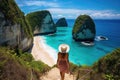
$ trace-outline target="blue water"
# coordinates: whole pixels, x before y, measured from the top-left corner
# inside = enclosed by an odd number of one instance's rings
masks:
[[[69,44],[71,48],[69,54],[69,60],[74,63],[78,65],[89,65],[89,66],[93,64],[99,59],[103,56],[110,52],[116,48],[120,47],[120,20],[94,20],[96,27],[96,36],[99,36],[100,35],[108,37],[109,40],[103,41],[95,41],[95,45],[90,47],[91,46],[84,46],[79,42],[75,42],[72,38],[72,28],[74,24],[74,21],[76,20],[67,20],[69,26],[67,28],[62,27],[58,27],[57,30],[56,34],[54,35],[48,35],[44,36],[47,38],[45,38],[48,45],[49,45],[58,51],[58,46],[63,43]]]

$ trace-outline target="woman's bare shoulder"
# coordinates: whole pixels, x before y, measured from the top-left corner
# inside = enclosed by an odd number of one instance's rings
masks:
[[[58,52],[58,56],[61,55],[61,52]]]

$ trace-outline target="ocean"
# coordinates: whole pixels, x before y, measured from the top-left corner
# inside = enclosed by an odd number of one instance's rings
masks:
[[[71,19],[67,20],[69,26],[67,27],[57,27],[57,33],[56,31],[55,35],[47,35],[43,36],[46,38],[44,38],[46,42],[46,44],[47,44],[53,48],[57,51],[58,51],[58,46],[63,43],[65,43],[69,45],[70,46],[69,57],[70,62],[73,62],[75,64],[84,66],[83,65],[91,66],[93,64],[102,57],[109,53],[116,48],[119,48],[120,46],[120,20],[94,20],[96,27],[96,36],[104,36],[108,38],[108,40],[100,41],[95,41],[95,45],[93,46],[85,46],[83,45],[79,42],[75,42],[72,38],[72,30],[75,20]]]

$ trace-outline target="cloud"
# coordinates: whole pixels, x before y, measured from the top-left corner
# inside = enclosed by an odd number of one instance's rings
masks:
[[[62,15],[58,15],[58,17],[65,17]]]
[[[46,7],[59,7],[59,5],[57,3],[48,1],[39,1],[33,0],[35,1],[24,1],[24,5],[23,4],[19,4],[19,6],[38,6],[41,7],[41,6]]]
[[[96,19],[100,18],[98,19],[106,19],[104,18],[109,19],[120,19],[120,13],[116,13],[115,11],[111,10],[87,10],[73,9],[68,9],[54,8],[48,8],[50,9],[46,9],[48,10],[52,13],[54,18],[58,18],[62,17],[58,15],[62,15],[63,18],[63,16],[67,18],[72,18],[73,19],[77,18],[77,16],[85,14],[89,15],[93,18]]]
[[[105,19],[103,18],[110,19],[120,19],[120,14],[119,13],[109,12],[97,12],[89,15],[92,16],[94,18],[102,18]]]
[[[51,2],[47,0],[20,0],[22,1],[16,0],[21,9],[23,9],[25,13],[27,13],[40,10],[42,9],[42,10],[46,9],[50,11],[52,14],[53,18],[58,18],[63,17],[75,19],[76,18],[80,15],[85,14],[90,15],[92,18],[97,19],[120,19],[120,13],[116,11],[112,10],[91,10],[87,9],[87,10],[72,8],[73,9],[69,8],[60,8],[62,7],[58,2],[57,4],[57,0],[54,0]]]

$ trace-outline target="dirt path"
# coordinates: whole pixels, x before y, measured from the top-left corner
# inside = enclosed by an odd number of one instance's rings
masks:
[[[55,67],[56,68],[51,69],[47,74],[41,77],[41,80],[61,80],[60,76],[59,69]],[[65,80],[73,80],[74,77],[74,80],[75,80],[75,77],[74,76],[69,74],[65,74]]]

